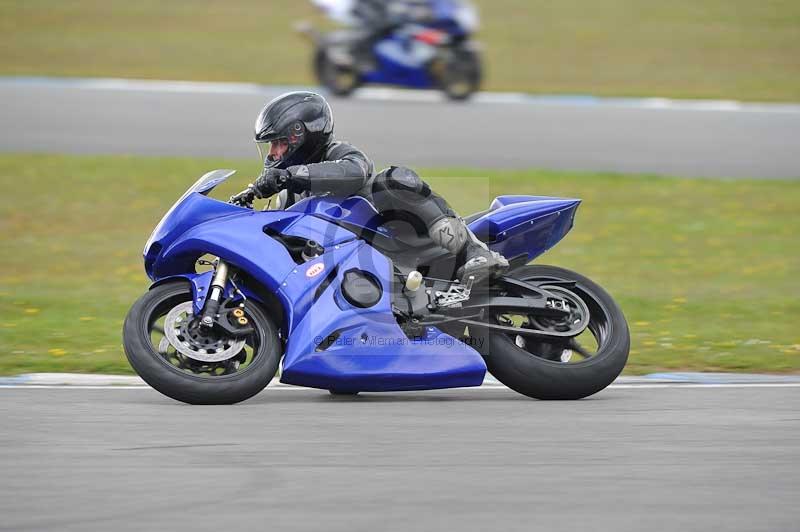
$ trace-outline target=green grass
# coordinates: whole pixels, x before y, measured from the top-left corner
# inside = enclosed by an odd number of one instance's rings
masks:
[[[538,261],[574,269],[596,280],[617,298],[630,321],[633,342],[628,372],[639,373],[667,369],[788,372],[800,371],[800,254],[798,250],[800,187],[799,182],[691,180],[653,177],[545,172],[492,172],[490,178],[465,170],[426,170],[429,181],[463,214],[486,208],[492,196],[511,192],[583,198],[572,233]],[[139,256],[144,242],[163,213],[195,178],[211,168],[232,167],[241,172],[214,195],[224,197],[242,187],[258,168],[258,161],[202,160],[172,158],[90,157],[33,155],[0,155],[0,224],[3,267],[0,271],[0,374],[41,371],[130,372],[121,349],[120,330],[127,308],[149,286]]]
[[[795,0],[583,0],[479,0],[482,24],[478,38],[485,44],[488,89],[548,93],[575,93],[800,101],[800,3]],[[309,47],[290,28],[299,19],[321,20],[307,1],[272,3],[261,0],[213,1],[209,0],[131,1],[125,0],[0,0],[0,75],[108,76],[171,79],[243,81],[278,84],[312,84]]]

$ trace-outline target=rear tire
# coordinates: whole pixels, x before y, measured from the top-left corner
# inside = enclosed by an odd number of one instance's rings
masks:
[[[467,99],[478,90],[482,77],[480,58],[474,51],[466,49],[454,49],[448,54],[438,79],[439,85],[448,98],[455,101],[461,101]]]
[[[237,371],[226,374],[216,375],[212,373],[207,376],[183,370],[170,363],[164,353],[159,353],[152,340],[155,321],[166,311],[181,303],[193,300],[189,283],[182,281],[175,281],[154,287],[134,303],[125,320],[123,328],[123,342],[126,355],[133,369],[151,386],[163,394],[176,400],[191,404],[233,404],[250,398],[265,388],[276,374],[281,353],[281,348],[276,326],[258,304],[247,301],[244,311],[255,331],[247,340],[252,349],[252,357],[247,366]]]
[[[524,280],[576,281],[576,287],[574,291],[589,306],[591,319],[589,329],[593,327],[605,336],[603,342],[598,342],[597,352],[577,363],[564,363],[557,359],[561,348],[553,349],[553,344],[540,342],[537,349],[521,348],[509,334],[471,326],[470,334],[482,346],[481,351],[491,374],[508,387],[522,394],[539,399],[572,400],[587,397],[602,390],[614,381],[622,371],[626,363],[630,347],[629,329],[622,311],[609,294],[590,279],[569,270],[552,266],[532,265],[519,268],[508,273],[509,277]]]

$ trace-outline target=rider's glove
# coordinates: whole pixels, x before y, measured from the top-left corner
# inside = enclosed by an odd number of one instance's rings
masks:
[[[239,193],[230,197],[229,202],[233,204],[245,207],[252,208],[252,204],[255,197],[255,193],[253,185],[249,185],[246,189]]]
[[[287,170],[272,168],[265,168],[254,184],[254,190],[258,198],[267,198],[287,187],[287,184],[291,176]]]
[[[310,173],[307,165],[296,165],[288,168],[288,172],[290,173],[290,180],[287,186],[291,192],[298,193],[309,191],[311,187]]]

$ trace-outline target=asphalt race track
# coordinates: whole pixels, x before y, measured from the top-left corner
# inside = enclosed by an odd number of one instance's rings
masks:
[[[500,388],[333,397],[320,390],[270,389],[236,407],[194,407],[178,404],[149,389],[50,389],[0,388],[0,471],[0,530],[160,530],[183,531],[228,530],[435,530],[480,531],[486,530],[763,531],[796,530],[800,512],[800,387],[631,387],[611,388],[590,399],[574,402],[537,402]]]
[[[482,168],[527,168],[652,173],[685,176],[800,178],[800,105],[740,105],[729,103],[662,105],[660,100],[594,100],[559,98],[530,99],[487,95],[467,104],[447,103],[428,93],[366,91],[365,96],[350,100],[332,99],[338,135],[366,150],[381,167],[391,163],[419,166]],[[262,105],[286,88],[216,84],[188,84],[161,82],[114,83],[11,79],[0,80],[0,151],[6,151],[245,157],[256,157],[252,139],[252,124]]]

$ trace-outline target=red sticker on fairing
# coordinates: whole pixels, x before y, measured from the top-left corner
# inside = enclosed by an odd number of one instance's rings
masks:
[[[318,262],[307,269],[306,276],[310,278],[314,277],[318,275],[324,271],[325,267],[324,263]]]

